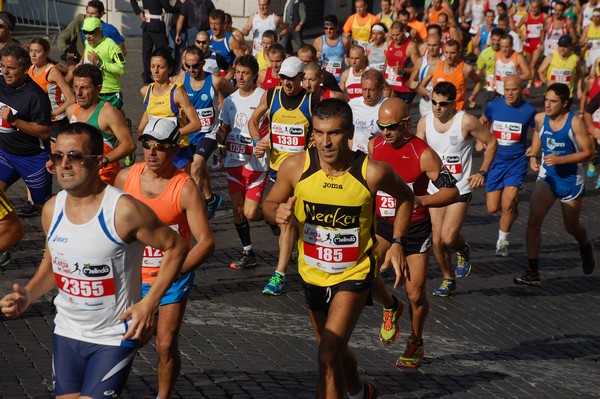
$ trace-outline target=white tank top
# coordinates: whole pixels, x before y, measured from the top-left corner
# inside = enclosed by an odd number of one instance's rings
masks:
[[[503,79],[507,76],[518,75],[518,67],[514,61],[515,57],[511,57],[507,63],[502,61],[501,57],[498,57],[495,62],[494,85],[494,90],[499,94],[504,96],[504,92]]]
[[[484,14],[485,1],[481,1],[471,0],[471,6],[472,18],[469,33],[475,35],[483,24]]]
[[[582,14],[582,32],[584,28],[591,24],[592,21],[591,21],[594,8],[599,6],[597,5],[594,7],[590,7],[590,3],[589,2],[584,5],[584,8]]]
[[[552,16],[552,21],[550,26],[547,32],[544,42],[544,56],[547,56],[558,50],[558,41],[560,37],[568,33],[567,30],[567,17],[564,18],[562,28],[558,29],[554,29],[554,16]]]
[[[422,60],[418,75],[419,82],[422,82],[427,75],[429,68],[430,70],[431,65],[428,60],[428,50],[426,50],[422,57]],[[431,101],[421,97],[419,104],[419,110],[422,117],[432,112]],[[426,88],[430,93],[433,88],[433,78],[429,83]],[[440,60],[446,59],[442,53]]]
[[[253,44],[252,55],[255,56],[263,49],[262,42],[262,36],[265,31],[270,30],[276,31],[275,14],[270,14],[265,20],[260,17],[258,12],[256,12],[252,24],[252,38]]]
[[[54,302],[57,310],[54,334],[90,343],[121,347],[123,334],[127,331],[129,321],[119,321],[119,317],[128,307],[141,300],[141,268],[144,246],[138,241],[128,244],[121,239],[116,230],[114,217],[119,199],[125,193],[111,186],[107,186],[101,204],[95,217],[85,224],[72,224],[65,211],[66,191],[61,191],[57,194],[55,207],[48,236],[48,246],[52,259],[52,266],[59,293]]]
[[[355,127],[354,133],[352,150],[368,153],[368,143],[370,138],[373,137],[380,136],[381,132],[376,123],[378,116],[379,109],[382,103],[386,98],[382,96],[379,102],[373,106],[366,105],[363,98],[362,97],[355,98],[349,101],[349,104],[352,110],[354,127]]]
[[[269,155],[268,151],[262,158],[257,158],[253,153],[253,149],[252,140],[248,128],[248,123],[250,118],[256,109],[260,101],[265,90],[259,87],[250,96],[244,97],[240,96],[239,91],[234,92],[224,100],[221,111],[220,116],[224,124],[230,126],[231,130],[226,139],[226,155],[224,163],[225,168],[244,166],[246,169],[254,171],[268,171]],[[268,118],[264,115],[259,122],[259,127],[260,137],[268,136]]]
[[[362,90],[361,81],[362,75],[356,76],[354,73],[353,67],[349,67],[347,78],[345,85],[348,98],[351,99],[356,98],[362,96]],[[368,66],[365,71],[369,69]]]
[[[445,133],[440,133],[435,129],[433,113],[426,115],[426,140],[429,145],[440,157],[443,163],[457,180],[456,187],[459,189],[460,195],[468,194],[472,191],[469,185],[468,178],[471,174],[472,161],[473,139],[465,140],[462,131],[462,120],[464,115],[464,111],[457,111],[453,119],[451,127]],[[439,190],[430,182],[428,192],[432,194]]]

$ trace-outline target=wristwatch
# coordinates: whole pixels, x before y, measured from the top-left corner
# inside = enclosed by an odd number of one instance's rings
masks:
[[[103,157],[102,159],[102,163],[103,167],[106,167],[110,162],[108,158],[107,157]]]
[[[407,244],[407,238],[405,237],[395,237],[397,238],[393,238],[391,243],[394,244],[399,244],[406,248]]]
[[[478,173],[479,174],[485,178],[483,179],[487,179],[488,172],[487,174],[487,172],[483,170],[479,170]]]

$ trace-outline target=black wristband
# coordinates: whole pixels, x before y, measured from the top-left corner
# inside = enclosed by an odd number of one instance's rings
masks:
[[[391,243],[394,244],[399,244],[403,246],[404,247],[406,247],[407,243],[407,238],[402,236],[400,237],[393,238]]]
[[[479,170],[478,172],[480,175],[484,177],[484,179],[488,179],[487,178],[488,173],[487,172],[483,170]]]

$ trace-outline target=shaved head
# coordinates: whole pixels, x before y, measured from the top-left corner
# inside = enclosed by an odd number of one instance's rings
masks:
[[[379,111],[379,119],[384,119],[396,122],[401,120],[409,116],[409,110],[407,105],[404,101],[399,98],[387,98],[381,105]]]

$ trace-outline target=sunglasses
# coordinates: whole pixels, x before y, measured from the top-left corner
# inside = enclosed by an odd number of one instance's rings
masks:
[[[148,150],[153,149],[163,152],[175,147],[177,145],[175,144],[171,144],[155,143],[151,143],[145,140],[142,140],[141,143],[143,148]]]
[[[91,31],[83,30],[82,28],[82,33],[85,35],[91,35],[95,34],[96,30],[97,31],[96,29]]]
[[[201,65],[201,63],[198,63],[191,65],[184,62],[184,65],[185,69],[199,69]]]
[[[398,129],[401,125],[406,124],[410,119],[410,117],[406,117],[400,120],[401,121],[385,124],[383,124],[378,121],[375,123],[382,132],[385,129],[390,130],[394,130]]]
[[[208,41],[204,40],[195,40],[195,43],[198,44],[204,45],[208,43]]]
[[[85,159],[90,158],[97,158],[101,155],[86,155],[81,152],[77,151],[70,151],[66,154],[59,152],[50,154],[50,160],[55,164],[61,164],[65,156],[70,163],[79,162],[83,165]]]
[[[432,105],[436,106],[439,105],[440,107],[444,107],[449,105],[453,103],[455,101],[436,101],[432,99],[431,100]]]

